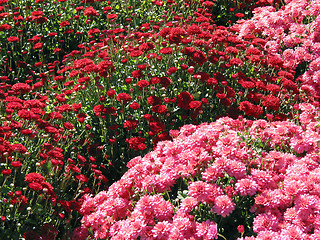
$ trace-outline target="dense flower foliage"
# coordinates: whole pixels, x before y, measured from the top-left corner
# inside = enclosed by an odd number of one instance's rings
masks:
[[[251,235],[260,239],[283,238],[297,234],[304,239],[317,238],[317,204],[316,177],[309,178],[304,167],[315,177],[317,166],[317,140],[318,100],[320,95],[319,74],[319,0],[258,1],[194,0],[119,1],[91,0],[0,0],[0,220],[0,239],[75,239],[120,237],[165,239],[176,238],[214,239],[226,237],[233,239]],[[191,141],[189,137],[204,134],[213,137],[209,143],[197,138],[188,146],[181,140]],[[301,183],[294,174],[294,166],[301,168]],[[214,128],[214,138],[207,128]]]

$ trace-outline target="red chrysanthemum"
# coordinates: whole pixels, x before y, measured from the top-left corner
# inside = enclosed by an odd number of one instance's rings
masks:
[[[200,66],[207,61],[206,55],[201,51],[200,50],[196,50],[193,54],[192,56],[192,60],[197,63],[198,63],[199,67]]]
[[[177,96],[178,106],[185,109],[186,110],[190,109],[190,105],[189,105],[191,101],[193,101],[194,98],[193,97],[189,92],[182,92]]]
[[[125,104],[130,101],[132,100],[132,98],[129,94],[125,93],[119,93],[116,98],[117,100],[118,101],[123,104]]]
[[[25,176],[25,181],[30,183],[32,182],[41,183],[45,181],[45,179],[41,174],[37,173],[33,173],[35,172],[31,173],[30,173]]]

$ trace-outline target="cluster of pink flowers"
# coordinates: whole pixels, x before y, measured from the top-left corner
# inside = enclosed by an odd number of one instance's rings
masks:
[[[266,42],[265,46],[265,50],[280,60],[279,64],[293,69],[297,69],[302,75],[299,80],[302,82],[302,88],[304,91],[311,92],[313,96],[320,96],[320,74],[319,70],[320,48],[320,34],[319,27],[320,19],[319,15],[320,11],[320,5],[319,1],[308,1],[304,0],[300,1],[291,0],[287,0],[285,5],[279,10],[271,6],[259,8],[255,8],[253,18],[246,20],[241,20],[237,27],[240,32],[240,36],[244,36],[250,34],[261,36]]]
[[[231,217],[238,211],[247,211],[253,219],[253,226],[244,226],[247,231],[251,228],[257,237],[249,236],[241,239],[267,239],[271,237],[281,239],[318,239],[320,234],[319,215],[320,194],[319,189],[319,146],[320,136],[319,127],[320,109],[308,104],[302,104],[298,107],[302,112],[300,126],[290,121],[270,122],[263,120],[250,121],[243,118],[233,119],[223,117],[212,123],[206,123],[198,125],[185,125],[178,131],[170,131],[173,141],[164,141],[159,143],[155,150],[142,157],[136,157],[128,163],[129,169],[118,182],[114,183],[107,191],[103,191],[94,197],[86,196],[81,208],[83,228],[94,230],[94,237],[102,239],[110,238],[115,239],[125,238],[132,239],[182,239],[186,238],[203,239],[217,239],[218,233],[225,234],[225,230],[238,232],[234,229],[217,225],[217,219]],[[249,209],[242,209],[240,196],[242,200],[254,197],[254,201]],[[199,213],[204,206],[211,212],[209,219],[199,218]]]

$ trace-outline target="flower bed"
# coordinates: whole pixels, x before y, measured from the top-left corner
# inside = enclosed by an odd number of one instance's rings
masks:
[[[16,0],[0,0],[0,172],[0,239],[80,239],[87,235],[103,238],[125,234],[130,238],[136,238],[135,234],[140,234],[142,238],[150,234],[163,239],[174,229],[172,237],[215,238],[225,236],[230,239],[258,234],[258,238],[267,238],[267,234],[284,237],[289,225],[298,226],[304,239],[317,234],[316,207],[300,213],[299,192],[289,193],[297,199],[288,203],[285,197],[282,203],[272,203],[268,196],[279,191],[274,184],[284,183],[288,171],[305,157],[317,151],[317,122],[319,90],[319,39],[318,35],[319,1],[172,1],[126,1]],[[148,164],[135,184],[137,192],[130,192],[131,196],[121,195],[119,218],[113,216],[102,221],[88,206],[98,198],[103,199],[113,191],[133,187],[125,180],[136,165]],[[180,140],[189,138],[198,129],[206,133],[209,126],[217,127],[215,134],[222,137],[204,148],[193,151]],[[170,162],[150,163],[150,156],[157,155],[160,149],[168,149],[179,142],[179,160],[172,151]],[[282,173],[267,163],[268,159],[276,159],[279,151],[295,162],[285,163]],[[260,188],[257,170],[273,174],[270,186]],[[284,213],[292,206],[300,215],[290,220]],[[149,214],[143,209],[148,202],[156,203],[158,207]],[[261,227],[258,222],[274,218],[274,225]],[[280,204],[279,212],[267,212],[271,204]],[[265,139],[251,139],[258,134],[251,129],[262,132]],[[239,158],[244,155],[256,160],[255,164]],[[231,135],[225,136],[217,130],[225,128]],[[236,148],[237,152],[230,152],[225,145]],[[104,203],[109,213],[116,210]],[[318,194],[308,190],[308,194],[313,198]],[[135,215],[141,222],[130,222]],[[247,184],[253,184],[251,189],[242,188]],[[301,126],[292,124],[299,118]],[[197,190],[202,188],[204,193],[198,196]],[[85,225],[79,226],[83,214]],[[273,127],[280,131],[275,137]],[[214,197],[209,194],[210,190],[216,191]],[[90,201],[89,194],[98,196]],[[217,171],[217,176],[211,176],[211,171]],[[307,167],[316,165],[310,161]],[[264,133],[263,126],[270,131]],[[105,214],[100,207],[98,213]],[[252,204],[257,198],[260,203]],[[309,214],[307,219],[301,214]]]
[[[302,113],[300,116],[301,126],[288,121],[270,122],[263,120],[252,121],[240,118],[235,120],[225,117],[214,122],[196,125],[185,125],[178,131],[170,131],[173,141],[161,141],[155,149],[143,157],[136,157],[128,163],[129,169],[118,182],[113,183],[107,191],[103,191],[93,197],[86,196],[80,211],[84,216],[81,230],[84,235],[79,234],[79,239],[85,239],[89,233],[84,228],[90,229],[96,239],[138,239],[216,239],[220,236],[225,239],[266,239],[270,238],[283,239],[313,239],[319,237],[318,211],[319,201],[319,109],[307,104],[301,104]]]

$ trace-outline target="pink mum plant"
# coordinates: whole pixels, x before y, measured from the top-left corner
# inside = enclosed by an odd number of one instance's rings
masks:
[[[97,239],[191,239],[216,239],[220,236],[225,239],[265,239],[272,237],[279,239],[292,239],[297,236],[301,239],[313,239],[319,237],[319,205],[320,201],[319,180],[320,163],[319,150],[319,109],[309,104],[301,104],[295,108],[303,113],[299,115],[300,126],[290,121],[270,122],[263,120],[250,121],[240,117],[235,120],[225,116],[212,123],[205,123],[198,126],[185,124],[179,131],[169,131],[174,140],[159,142],[155,150],[142,157],[133,158],[128,164],[129,169],[120,180],[111,185],[108,191],[103,191],[94,197],[85,196],[81,209],[83,215],[81,231],[86,228]],[[244,225],[244,229],[238,230],[240,225]]]

